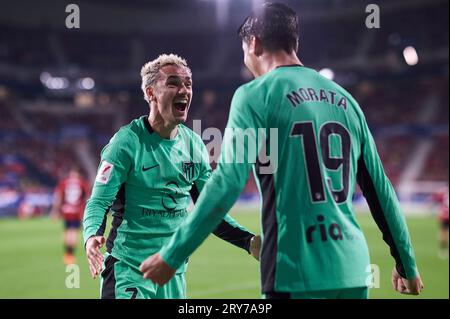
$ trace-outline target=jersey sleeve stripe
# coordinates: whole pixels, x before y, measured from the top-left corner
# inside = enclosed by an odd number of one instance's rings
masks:
[[[278,224],[276,212],[276,198],[273,174],[259,174],[260,170],[259,168],[260,164],[257,160],[255,171],[257,175],[257,179],[259,184],[262,198],[262,229],[264,237],[264,244],[262,248],[260,259],[261,265],[261,285],[262,291],[264,294],[275,292],[277,255],[278,251]]]
[[[114,242],[117,236],[117,231],[123,221],[123,217],[125,205],[125,186],[126,185],[122,184],[117,195],[115,200],[112,206],[113,214],[112,227],[107,240],[106,244],[107,252],[111,254],[114,246]]]
[[[357,181],[369,206],[372,215],[383,235],[383,240],[390,246],[390,252],[396,263],[396,269],[403,278],[406,278],[406,274],[404,265],[401,259],[400,254],[397,248],[391,231],[389,228],[384,211],[381,204],[380,199],[377,194],[373,181],[367,168],[364,159],[363,151],[358,162]]]

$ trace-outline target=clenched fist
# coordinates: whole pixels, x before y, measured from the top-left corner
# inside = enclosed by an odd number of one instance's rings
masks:
[[[261,243],[261,236],[259,235],[253,236],[250,242],[250,247],[249,249],[252,256],[259,261],[260,257]]]

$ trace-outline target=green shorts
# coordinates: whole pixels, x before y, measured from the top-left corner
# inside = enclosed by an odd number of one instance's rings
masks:
[[[369,292],[367,287],[358,287],[356,288],[350,288],[334,290],[327,290],[304,292],[278,293],[269,293],[264,295],[264,298],[269,299],[368,299]]]
[[[159,286],[148,279],[144,279],[142,274],[138,268],[115,258],[107,253],[105,259],[101,276],[101,292],[100,294],[102,299],[186,299],[186,290],[185,273],[177,273],[167,284],[162,287]]]

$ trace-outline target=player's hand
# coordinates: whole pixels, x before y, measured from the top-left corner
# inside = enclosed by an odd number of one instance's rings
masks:
[[[406,279],[400,276],[398,272],[394,266],[394,268],[392,274],[392,278],[391,278],[394,289],[399,292],[403,294],[414,295],[419,295],[423,289],[425,287],[424,286],[419,274],[415,278],[411,279]]]
[[[103,255],[100,251],[100,248],[106,243],[105,237],[101,236],[91,236],[86,243],[86,253],[88,261],[91,274],[94,280],[101,272],[103,267],[103,259],[104,259]]]
[[[260,235],[256,235],[251,238],[249,250],[250,250],[250,254],[257,260],[259,261],[260,257],[261,243],[261,237]]]
[[[158,252],[145,260],[140,264],[140,269],[143,274],[143,278],[151,280],[160,286],[162,286],[168,282],[175,274],[176,270],[170,267],[162,258]]]

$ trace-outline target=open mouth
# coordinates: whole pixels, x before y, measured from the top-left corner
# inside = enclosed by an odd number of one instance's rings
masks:
[[[175,108],[176,109],[180,111],[185,111],[187,107],[187,101],[177,101],[179,102],[174,102],[173,104]]]

